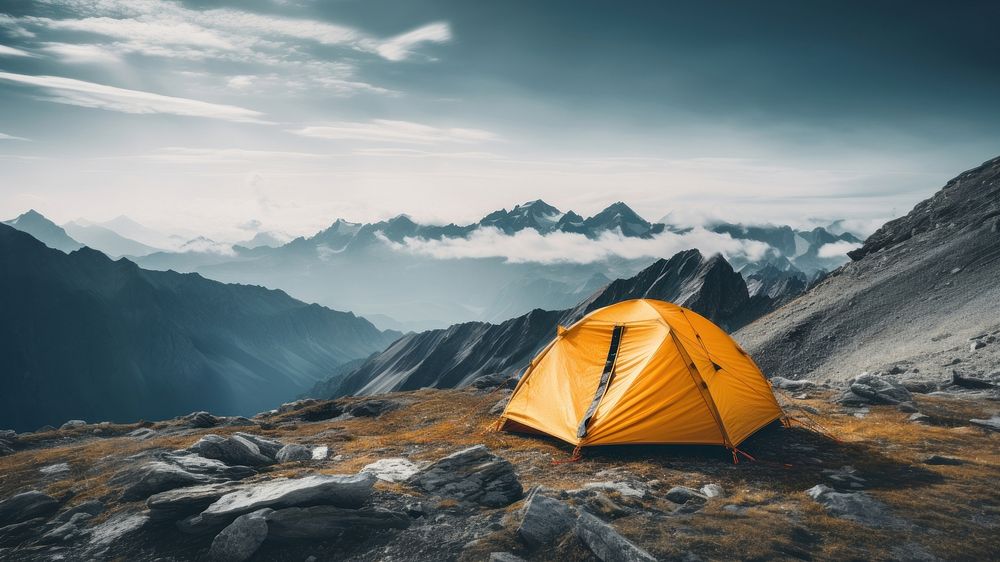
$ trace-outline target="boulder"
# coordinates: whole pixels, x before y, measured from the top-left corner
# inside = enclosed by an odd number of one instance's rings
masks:
[[[106,557],[101,554],[107,547],[122,541],[127,537],[143,529],[149,521],[148,515],[135,513],[124,511],[111,516],[103,522],[89,529],[89,540],[85,552],[90,556],[81,556],[81,559],[88,560],[92,558],[102,559]]]
[[[495,455],[483,445],[476,445],[449,455],[435,462],[412,477],[407,481],[412,485],[434,496],[457,499],[462,502],[478,504],[489,507],[504,507],[523,497],[523,489],[511,463]]]
[[[209,483],[212,479],[206,476],[189,472],[178,466],[160,461],[154,461],[135,468],[128,468],[113,476],[110,482],[115,485],[123,485],[124,489],[121,497],[123,501],[131,501],[145,499],[156,493],[183,487]]]
[[[700,502],[705,502],[708,498],[707,496],[702,494],[694,489],[682,486],[674,486],[665,495],[666,499],[674,503],[681,504],[685,504],[691,501]]]
[[[282,447],[277,453],[275,457],[278,462],[304,461],[312,459],[312,451],[308,447],[298,444],[289,444]]]
[[[242,562],[250,558],[258,549],[267,537],[268,533],[268,524],[265,517],[272,511],[266,508],[236,518],[233,522],[223,529],[214,539],[208,554],[208,560],[219,562]]]
[[[146,505],[149,510],[150,520],[154,522],[167,521],[177,521],[186,517],[199,513],[224,495],[235,490],[237,485],[233,483],[217,483],[205,485],[186,487],[163,492],[150,496],[146,501]]]
[[[46,526],[46,517],[35,517],[11,524],[7,525],[0,525],[0,546],[16,546],[30,540],[35,539],[45,532]]]
[[[62,523],[70,520],[75,515],[79,513],[84,513],[95,516],[103,512],[105,508],[104,503],[98,500],[90,500],[69,508],[56,516],[52,521],[55,523]]]
[[[50,496],[38,491],[27,491],[13,496],[0,502],[0,526],[16,523],[39,517],[47,517],[57,511],[59,507],[59,502]]]
[[[145,440],[150,438],[156,435],[156,431],[150,428],[138,428],[128,433],[127,436],[134,438],[138,440]]]
[[[240,515],[268,507],[275,509],[321,505],[355,508],[359,507],[370,497],[375,477],[369,474],[352,475],[315,475],[292,479],[280,479],[241,485],[220,497],[200,514],[182,521],[178,526],[183,532],[198,533],[223,527]]]
[[[380,480],[391,482],[404,482],[419,472],[420,466],[405,458],[385,458],[369,464],[362,468],[361,472],[374,474]]]
[[[207,412],[201,411],[192,413],[184,417],[183,420],[188,426],[195,428],[208,428],[217,426],[220,422],[219,418]]]
[[[499,388],[512,389],[517,385],[518,379],[514,377],[500,373],[495,373],[481,376],[472,381],[471,386],[477,389],[494,389]]]
[[[644,498],[647,492],[644,486],[635,483],[623,482],[619,481],[615,482],[611,481],[603,482],[590,482],[584,484],[584,489],[597,489],[615,492],[623,496],[627,497]]]
[[[285,445],[284,443],[278,441],[247,433],[242,432],[238,432],[233,435],[240,437],[249,441],[258,447],[260,453],[272,459],[275,459],[277,454]]]
[[[319,400],[308,398],[282,404],[277,409],[277,413],[286,413],[301,410],[307,407],[317,404]]]
[[[169,453],[163,456],[164,460],[172,463],[191,473],[208,476],[216,480],[239,480],[253,475],[258,472],[251,467],[238,465],[230,466],[219,460],[207,458],[185,451],[174,453]]]
[[[345,531],[356,532],[364,528],[379,529],[403,529],[409,527],[410,519],[405,513],[376,509],[350,509],[328,505],[319,505],[308,507],[279,509],[267,515],[268,537],[278,539],[324,539],[336,537]]]
[[[570,506],[558,500],[543,495],[539,493],[534,493],[529,497],[523,509],[523,517],[517,531],[517,536],[532,548],[549,547],[557,543],[559,539],[573,528],[577,517],[576,511]]]
[[[919,412],[915,412],[908,417],[908,421],[915,423],[924,423],[929,422],[931,418],[927,415]]]
[[[996,385],[990,381],[977,377],[967,376],[963,375],[957,371],[953,371],[952,376],[952,384],[963,388],[974,389],[989,389],[996,388]]]
[[[848,391],[841,398],[841,402],[845,404],[855,404],[860,403],[897,405],[903,402],[912,402],[912,395],[905,387],[892,379],[868,373],[863,373],[851,381]]]
[[[85,426],[87,425],[87,421],[76,419],[72,420],[69,420],[60,426],[59,430],[67,430]]]
[[[880,527],[898,527],[900,522],[890,512],[887,506],[864,492],[838,492],[822,483],[806,491],[807,495],[822,505],[829,514],[835,517],[854,521],[867,526]]]
[[[94,516],[90,514],[81,512],[75,514],[67,520],[56,526],[41,536],[39,542],[48,544],[55,543],[68,542],[86,535],[87,531],[82,525]]]
[[[263,454],[255,443],[245,438],[236,435],[228,437],[223,437],[213,434],[209,434],[204,436],[187,450],[207,458],[219,460],[228,465],[263,466],[275,463],[274,459]]]
[[[577,520],[575,530],[578,537],[585,546],[602,562],[655,562],[656,558],[618,533],[614,528],[589,513],[583,512]]]

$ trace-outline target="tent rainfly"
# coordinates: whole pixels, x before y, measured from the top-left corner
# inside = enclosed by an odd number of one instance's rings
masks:
[[[590,313],[568,328],[559,327],[557,336],[531,362],[516,387],[500,419],[500,429],[545,433],[578,447],[617,444],[720,444],[736,452],[739,444],[756,431],[784,415],[767,380],[746,352],[719,327],[695,312],[667,302],[649,299],[623,301]]]

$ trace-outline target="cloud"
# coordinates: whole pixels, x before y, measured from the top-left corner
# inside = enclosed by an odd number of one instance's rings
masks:
[[[503,158],[499,154],[487,152],[473,151],[451,152],[428,151],[424,150],[405,148],[391,147],[393,148],[361,148],[352,151],[352,154],[360,156],[379,157],[416,158],[472,159],[479,160],[497,160]]]
[[[399,61],[404,60],[413,54],[413,48],[424,42],[443,43],[450,41],[451,37],[450,26],[446,23],[439,22],[426,25],[392,38],[379,45],[376,50],[378,54],[390,61]]]
[[[392,142],[412,144],[459,143],[475,143],[498,140],[497,134],[484,130],[461,128],[443,128],[407,121],[378,119],[368,122],[336,122],[289,131],[302,136],[333,140],[358,140],[380,142]]]
[[[29,139],[23,137],[17,136],[12,135],[0,132],[0,140],[14,140],[29,141]]]
[[[829,243],[822,246],[818,249],[817,255],[821,258],[830,258],[841,257],[845,255],[850,251],[861,247],[861,244],[844,241]]]
[[[0,44],[0,56],[28,57],[37,57],[32,53],[16,48]]]
[[[46,52],[54,55],[63,61],[69,63],[110,63],[119,62],[120,59],[118,55],[98,45],[84,44],[54,43],[47,43],[41,48]]]
[[[226,83],[229,88],[240,90],[248,89],[253,83],[256,77],[251,75],[237,75],[229,78]]]
[[[260,162],[266,160],[293,160],[297,161],[327,158],[325,154],[288,151],[260,150],[229,148],[200,148],[178,147],[164,147],[152,153],[139,156],[144,159],[176,163],[208,163],[206,164]]]
[[[728,258],[741,257],[753,261],[761,259],[772,249],[769,245],[757,241],[739,240],[698,228],[684,234],[666,232],[648,239],[626,237],[617,231],[604,232],[596,241],[581,234],[558,232],[543,235],[529,228],[508,236],[496,228],[478,228],[466,238],[445,238],[438,240],[406,237],[402,243],[393,242],[382,236],[382,241],[397,251],[408,252],[438,259],[501,258],[511,263],[593,263],[616,257],[634,259],[669,257],[682,250],[697,248],[707,255],[720,253]]]
[[[237,122],[264,123],[260,112],[236,106],[217,104],[195,100],[115,87],[63,77],[49,76],[37,76],[0,72],[0,80],[8,81],[38,87],[46,93],[43,99],[57,103],[135,114],[168,114],[219,119]]]

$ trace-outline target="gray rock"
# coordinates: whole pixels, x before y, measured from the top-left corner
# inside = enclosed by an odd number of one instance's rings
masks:
[[[279,462],[301,461],[310,460],[312,459],[312,452],[310,448],[299,444],[288,444],[281,448],[277,453],[275,458]]]
[[[896,407],[900,412],[907,413],[914,413],[918,411],[916,405],[912,402],[902,402]]]
[[[986,347],[986,342],[981,340],[977,340],[970,343],[970,351],[975,351],[982,348]]]
[[[583,512],[578,519],[575,528],[577,536],[590,551],[602,562],[656,562],[655,558],[646,551],[619,534],[614,528],[588,513]]]
[[[318,446],[313,448],[311,452],[312,460],[322,460],[326,459],[329,455],[329,448],[326,446]]]
[[[266,508],[236,518],[233,522],[223,529],[213,540],[208,556],[209,560],[220,562],[242,562],[250,558],[258,549],[267,537],[268,533],[268,524],[265,517],[272,511]]]
[[[925,380],[905,380],[900,382],[903,386],[905,388],[912,393],[927,394],[939,390],[940,384],[936,382]]]
[[[65,462],[46,466],[39,469],[40,473],[47,476],[53,476],[68,473],[70,470],[70,466]]]
[[[795,380],[782,377],[772,377],[770,381],[773,387],[793,392],[797,392],[811,389],[816,386],[814,382],[807,380]]]
[[[0,546],[5,545],[15,546],[29,540],[35,539],[45,532],[46,526],[46,517],[35,517],[12,524],[4,526],[0,524]]]
[[[110,482],[115,485],[123,485],[122,500],[129,501],[145,499],[156,493],[183,487],[209,483],[213,480],[206,476],[189,472],[178,466],[163,461],[154,461],[135,468],[128,468],[113,476]]]
[[[186,517],[199,513],[224,495],[235,490],[237,485],[233,483],[218,483],[206,485],[186,487],[159,493],[151,496],[147,499],[146,503],[151,521],[157,522],[164,521],[177,521]]]
[[[0,526],[12,524],[39,517],[46,517],[56,512],[59,507],[59,502],[50,496],[38,491],[27,491],[13,496],[0,502]]]
[[[681,504],[685,504],[690,501],[701,502],[707,501],[708,497],[693,489],[682,486],[674,486],[665,495],[666,499],[674,503]]]
[[[248,418],[241,416],[237,416],[235,417],[227,418],[225,424],[225,425],[233,427],[240,427],[253,426],[258,425]]]
[[[476,445],[440,459],[412,477],[408,482],[412,485],[430,494],[441,497],[456,499],[463,502],[474,503],[490,507],[504,507],[523,497],[523,489],[511,463],[495,455],[482,445]]]
[[[420,466],[405,458],[388,458],[379,460],[362,467],[361,472],[371,473],[381,480],[391,482],[404,482],[419,472]]]
[[[60,426],[59,430],[66,430],[86,426],[87,422],[83,420],[76,419],[72,420],[69,420]]]
[[[927,415],[919,412],[915,412],[908,417],[908,421],[916,423],[924,423],[928,422],[931,418]]]
[[[138,440],[145,440],[154,436],[158,433],[150,428],[138,428],[128,433],[127,436],[134,438]]]
[[[636,483],[607,481],[605,482],[590,482],[584,484],[584,489],[600,489],[615,492],[623,496],[629,497],[642,498],[646,496],[647,492],[646,487]]]
[[[516,386],[518,379],[512,376],[498,373],[481,376],[472,381],[471,386],[478,389],[494,389],[500,387],[507,389],[512,389]]]
[[[375,477],[369,474],[352,475],[316,475],[292,479],[281,479],[240,485],[211,504],[200,514],[182,521],[178,526],[183,532],[198,533],[223,527],[240,515],[268,507],[275,509],[321,505],[354,508],[359,507],[370,497]]]
[[[704,486],[699,490],[705,497],[710,498],[720,498],[725,497],[725,491],[721,486],[717,484],[712,483]]]
[[[410,519],[405,513],[376,509],[351,509],[327,505],[319,505],[308,507],[278,509],[267,516],[268,529],[268,537],[276,539],[323,539],[336,537],[345,531],[354,532],[362,528],[385,529],[403,529],[409,527]]]
[[[983,428],[994,431],[1000,431],[1000,416],[994,416],[989,419],[971,419],[970,423]]]
[[[509,396],[500,399],[489,409],[489,414],[494,415],[498,415],[502,414],[506,407],[509,401]],[[492,553],[495,554],[508,554],[506,553]]]
[[[69,542],[87,534],[87,530],[83,528],[83,523],[92,518],[93,515],[88,513],[76,513],[66,521],[42,535],[38,541],[49,544],[54,543]]]
[[[258,447],[260,453],[272,459],[276,458],[277,453],[285,446],[285,444],[276,440],[269,439],[259,436],[242,432],[238,432],[233,435],[240,437],[249,441]]]
[[[128,536],[143,529],[149,521],[148,515],[125,512],[122,512],[112,516],[105,521],[91,528],[87,553],[98,553],[109,546],[122,540]],[[104,556],[95,555],[96,559]],[[90,558],[82,557],[86,560]]]
[[[204,436],[195,443],[188,450],[207,458],[219,460],[229,465],[258,466],[263,466],[275,463],[274,459],[261,453],[260,448],[253,442],[237,435],[225,437],[213,434],[209,434]]]
[[[568,532],[573,528],[577,515],[575,509],[560,501],[543,495],[539,493],[533,493],[526,502],[523,511],[523,517],[517,531],[517,535],[529,546],[534,548],[551,546],[557,543],[558,539]]]
[[[887,506],[864,492],[837,492],[825,485],[820,484],[806,491],[807,495],[822,505],[830,515],[840,518],[854,521],[864,525],[876,527],[900,527],[900,521],[891,514]]]
[[[966,376],[958,372],[953,370],[951,383],[956,386],[971,389],[991,389],[997,387],[992,382],[978,377],[970,376]]]
[[[848,390],[841,398],[841,402],[845,404],[853,404],[860,403],[897,405],[902,402],[912,402],[912,395],[905,387],[892,379],[868,373],[862,373],[851,382]]]
[[[280,413],[286,413],[300,410],[307,407],[317,404],[319,400],[308,398],[310,399],[304,399],[282,404],[278,407],[277,412]]]
[[[208,476],[216,480],[239,480],[253,475],[258,472],[251,467],[238,465],[230,466],[219,460],[206,458],[199,455],[182,451],[178,453],[167,453],[163,458],[169,462],[174,464],[191,473]]]
[[[207,412],[201,411],[192,413],[184,417],[183,419],[190,427],[197,428],[205,428],[214,427],[218,425],[220,421],[217,417]]]
[[[75,514],[84,513],[95,516],[103,512],[105,508],[104,503],[98,500],[89,500],[68,509],[58,514],[52,521],[55,523],[63,523],[69,521]]]

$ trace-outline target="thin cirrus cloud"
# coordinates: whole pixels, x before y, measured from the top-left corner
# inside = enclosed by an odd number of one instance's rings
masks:
[[[64,62],[77,64],[80,63],[106,63],[119,62],[120,58],[117,54],[98,45],[61,43],[51,42],[53,43],[47,43],[42,47],[43,51],[56,57]]]
[[[388,142],[412,144],[466,143],[478,143],[499,140],[498,136],[490,131],[466,128],[445,128],[407,121],[378,119],[367,122],[335,122],[295,129],[290,131],[301,136],[331,140],[351,140],[377,142]]]
[[[0,56],[19,57],[36,57],[36,55],[30,52],[20,49],[0,44]]]
[[[37,87],[44,93],[43,99],[57,103],[134,114],[167,114],[218,119],[238,122],[265,123],[260,112],[236,106],[212,103],[195,100],[121,88],[79,80],[54,76],[37,76],[0,72],[0,80]]]
[[[8,134],[0,132],[0,140],[12,140],[29,141],[29,139],[22,137]]]

